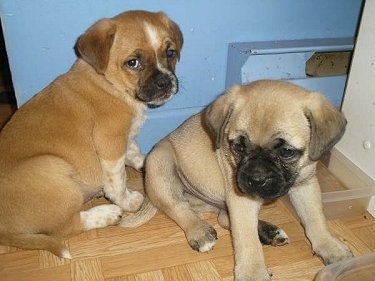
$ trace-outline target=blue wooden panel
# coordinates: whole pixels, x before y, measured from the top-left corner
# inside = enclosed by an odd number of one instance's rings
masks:
[[[343,95],[346,83],[347,77],[346,75],[338,75],[340,76],[320,77],[314,77],[302,79],[294,79],[288,80],[291,82],[311,90],[320,92],[325,94],[325,95],[331,103],[337,107],[340,107],[342,103]]]
[[[142,143],[141,149],[143,153],[147,153],[153,146],[157,142],[163,138],[168,132],[170,132],[177,127],[184,121],[189,117],[198,112],[204,109],[204,107],[194,107],[190,108],[178,109],[163,111],[164,112],[156,111],[149,111],[148,119],[144,126],[143,131],[148,133],[139,134],[138,141],[141,145]]]
[[[311,52],[304,52],[296,53],[277,53],[271,54],[253,55],[249,56],[245,63],[241,67],[241,82],[244,83],[266,78],[271,79],[281,79],[286,80],[296,78],[302,78],[306,77],[305,72],[305,64],[308,59],[315,53]]]

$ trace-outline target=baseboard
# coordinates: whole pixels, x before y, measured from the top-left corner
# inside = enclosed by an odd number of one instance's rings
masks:
[[[371,198],[367,209],[370,214],[374,217],[375,217],[375,196],[372,196]]]
[[[348,189],[352,190],[359,189],[363,189],[370,190],[375,189],[375,183],[373,179],[365,173],[349,159],[338,150],[336,148],[332,149],[328,164],[329,169]],[[368,205],[367,210],[371,215],[375,217],[375,196],[371,196],[373,197],[369,197],[369,201]]]

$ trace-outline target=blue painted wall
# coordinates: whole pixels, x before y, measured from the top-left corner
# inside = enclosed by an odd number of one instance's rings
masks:
[[[19,106],[24,103],[59,75],[67,71],[75,59],[73,48],[76,38],[98,19],[105,17],[111,17],[123,11],[133,9],[146,9],[152,11],[164,11],[179,24],[184,34],[185,42],[181,60],[177,67],[177,74],[180,80],[181,88],[180,93],[166,105],[156,110],[150,110],[149,119],[139,137],[144,152],[148,151],[153,144],[171,130],[189,115],[197,111],[224,90],[225,84],[228,44],[234,42],[241,42],[321,38],[354,37],[362,5],[362,0],[252,0],[239,0],[235,1],[225,0],[194,0],[188,1],[164,0],[63,0],[0,0],[0,12],[14,85]]]

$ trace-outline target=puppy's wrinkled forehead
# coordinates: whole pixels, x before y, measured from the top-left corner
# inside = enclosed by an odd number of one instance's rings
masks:
[[[286,141],[291,145],[297,148],[302,148],[307,145],[310,137],[309,123],[304,114],[302,104],[297,101],[290,100],[290,95],[286,95],[269,92],[254,92],[246,100],[236,119],[238,120],[235,131],[240,132],[246,132],[251,143],[262,147],[267,146],[271,142],[278,139],[282,139]]]
[[[178,51],[181,49],[183,41],[182,35],[179,30],[178,26],[163,13],[155,13],[140,11],[132,11],[120,15],[114,19],[117,21],[119,31],[123,36],[118,36],[120,39],[120,44],[130,47],[134,50],[153,50],[156,54],[167,47],[167,45],[172,47]]]

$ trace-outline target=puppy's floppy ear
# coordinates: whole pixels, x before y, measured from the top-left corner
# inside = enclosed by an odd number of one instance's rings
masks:
[[[75,48],[77,55],[94,67],[99,74],[103,74],[107,67],[109,59],[109,55],[110,49],[113,43],[116,30],[116,26],[115,22],[109,19],[103,19],[95,23],[92,27],[91,27],[82,35],[78,39],[76,43]]]
[[[235,108],[234,97],[234,93],[239,90],[238,86],[235,86],[223,94],[207,107],[204,113],[204,119],[215,142],[215,149],[219,149],[221,147],[225,132],[226,129],[233,115]]]
[[[310,124],[310,136],[309,155],[310,159],[314,161],[318,160],[323,153],[330,150],[341,138],[343,136],[347,122],[343,114],[326,100],[326,99],[321,93],[310,93],[307,104],[304,109],[304,113]]]

